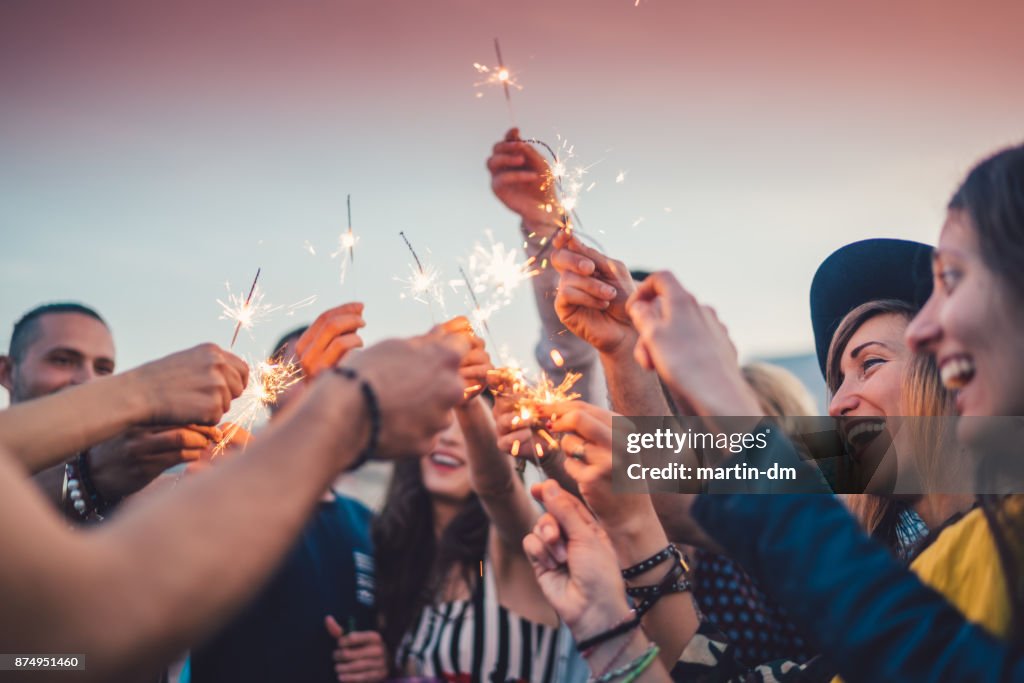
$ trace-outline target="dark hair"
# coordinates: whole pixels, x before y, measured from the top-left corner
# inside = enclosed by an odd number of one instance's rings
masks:
[[[947,208],[966,212],[977,237],[982,258],[988,267],[1005,281],[1019,300],[1024,300],[1024,144],[1002,150],[973,167],[950,201]],[[1021,531],[1024,526],[1024,512],[1019,504],[1005,498],[986,495],[979,497],[999,553],[1010,597],[1012,612],[1012,635],[1019,638],[1024,632],[1024,562],[1024,545],[1021,540]]]
[[[272,358],[278,358],[284,351],[285,346],[294,339],[297,339],[309,329],[309,325],[303,325],[288,332],[278,339],[272,348],[273,349],[269,357]]]
[[[948,209],[966,211],[977,235],[982,257],[990,268],[1008,282],[1019,298],[1024,300],[1024,144],[1003,150],[977,164],[968,174],[949,202]]]
[[[9,348],[9,355],[15,363],[20,361],[28,347],[35,341],[37,328],[37,321],[42,317],[49,314],[76,313],[88,316],[98,321],[109,328],[105,320],[93,309],[81,304],[72,302],[56,302],[38,306],[25,313],[14,325]]]
[[[478,568],[485,555],[489,526],[489,520],[477,496],[473,493],[436,541],[432,506],[429,493],[423,482],[418,458],[397,461],[389,484],[383,509],[373,522],[372,533],[376,558],[378,611],[381,621],[381,633],[389,652],[396,653],[404,636],[424,606],[435,602],[442,593],[453,569],[457,569],[472,591],[479,577]]]

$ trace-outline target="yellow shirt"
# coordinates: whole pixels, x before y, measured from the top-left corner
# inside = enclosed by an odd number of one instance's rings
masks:
[[[1007,637],[1011,626],[1010,599],[997,548],[987,520],[982,510],[974,509],[961,520],[945,529],[933,543],[912,562],[911,568],[923,582],[939,592],[969,620],[982,626],[998,637]]]
[[[987,520],[982,510],[976,508],[941,532],[937,539],[912,562],[910,567],[924,583],[939,592],[970,621],[979,625],[998,637],[1008,637],[1011,624],[1010,599],[997,548]],[[831,683],[842,683],[842,679],[836,676]]]

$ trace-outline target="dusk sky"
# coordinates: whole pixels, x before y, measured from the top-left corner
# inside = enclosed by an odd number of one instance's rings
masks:
[[[499,36],[506,61],[524,88],[511,98],[523,135],[571,142],[595,187],[580,199],[579,213],[588,233],[610,253],[637,267],[672,269],[699,297],[717,307],[744,356],[804,351],[811,347],[807,289],[819,261],[840,245],[865,237],[892,236],[935,242],[950,192],[967,169],[983,155],[1023,139],[1024,2],[657,0],[406,1],[391,0],[169,3],[14,0],[0,4],[0,321],[4,345],[14,320],[40,302],[71,299],[95,306],[112,324],[122,369],[208,339],[226,346],[233,330],[218,314],[226,280],[243,291],[259,266],[267,301],[284,305],[317,294],[317,304],[290,317],[278,315],[240,338],[237,351],[258,356],[282,333],[327,307],[355,298],[366,301],[367,341],[422,331],[432,323],[428,308],[398,297],[410,258],[397,233],[402,230],[450,279],[487,228],[510,247],[519,242],[516,220],[491,194],[484,161],[511,121],[499,89],[477,89],[473,62],[495,63],[492,40]],[[524,287],[514,303],[493,317],[492,336],[526,361],[538,334],[532,298]],[[356,265],[343,286],[330,255],[345,224],[345,196],[351,193],[357,235]],[[449,313],[464,313],[460,297],[450,296]]]

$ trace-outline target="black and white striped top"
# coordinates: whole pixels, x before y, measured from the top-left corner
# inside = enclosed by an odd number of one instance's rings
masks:
[[[396,656],[399,671],[422,677],[492,683],[526,682],[535,683],[553,683],[556,663],[559,629],[532,622],[499,605],[491,565],[485,561],[483,581],[479,581],[471,599],[453,601],[425,607],[406,636]]]

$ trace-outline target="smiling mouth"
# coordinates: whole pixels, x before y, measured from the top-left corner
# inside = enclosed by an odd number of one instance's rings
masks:
[[[846,439],[849,444],[856,447],[861,447],[865,444],[874,439],[885,429],[885,423],[882,419],[877,421],[871,420],[859,421],[846,431]]]
[[[941,381],[946,388],[950,390],[958,390],[963,388],[975,376],[975,367],[972,359],[969,356],[959,355],[944,360],[939,368]]]
[[[463,465],[462,461],[452,456],[442,453],[432,453],[430,456],[430,460],[433,464],[448,468],[455,468],[460,467]]]

